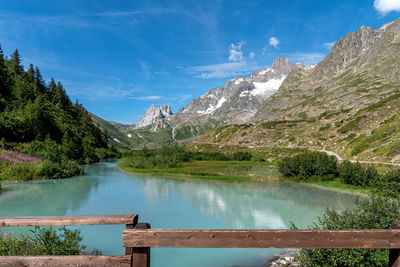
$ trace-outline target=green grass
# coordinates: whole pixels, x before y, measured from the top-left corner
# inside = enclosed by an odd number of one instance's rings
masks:
[[[232,161],[228,162],[216,161],[195,161],[197,162],[186,163],[180,168],[158,169],[138,169],[130,167],[123,162],[118,165],[120,169],[126,172],[160,177],[180,179],[189,179],[224,182],[237,183],[247,183],[268,184],[281,181],[293,183],[299,183],[312,186],[317,186],[324,189],[346,192],[353,194],[367,194],[370,190],[359,186],[349,185],[343,183],[338,179],[326,181],[319,177],[314,177],[308,181],[298,181],[292,178],[283,178],[279,173],[275,165],[270,164],[246,161]]]
[[[359,114],[365,111],[373,111],[381,107],[387,103],[400,97],[400,93],[396,93],[394,94],[382,99],[379,101],[364,108],[361,109],[356,113]]]
[[[325,180],[315,180],[307,182],[304,183],[308,184],[336,190],[349,192],[357,194],[363,194],[367,195],[370,191],[369,189],[358,186],[345,184],[338,179],[334,179],[336,180],[323,181]]]
[[[272,180],[278,180],[278,174],[275,166],[269,164],[249,161],[194,161],[196,162],[184,163],[182,167],[175,168],[155,169],[157,168],[149,169],[140,169],[131,167],[123,162],[117,166],[121,169],[127,172],[136,173],[173,178],[183,178],[207,180],[240,183],[246,182],[247,183],[258,183],[269,182]]]
[[[343,126],[339,129],[337,131],[338,133],[342,133],[342,134],[346,133],[350,131],[357,130],[359,129],[359,123],[361,120],[362,119],[368,117],[365,115],[357,117],[356,118],[348,122]]]

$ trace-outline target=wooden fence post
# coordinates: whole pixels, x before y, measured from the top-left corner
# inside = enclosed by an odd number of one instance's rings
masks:
[[[396,248],[398,249],[390,249],[389,256],[389,267],[400,267],[400,248]],[[400,221],[394,221],[392,224],[392,229],[400,229]]]
[[[133,248],[126,248],[131,250],[128,251],[131,252],[132,258],[132,267],[150,267],[150,247],[137,247]],[[150,229],[151,227],[149,223],[139,223],[132,229]]]
[[[138,215],[134,217],[132,222],[128,224],[126,224],[126,229],[135,229],[133,228],[137,225],[138,221]],[[128,247],[126,247],[125,250],[125,255],[132,255],[132,248]]]

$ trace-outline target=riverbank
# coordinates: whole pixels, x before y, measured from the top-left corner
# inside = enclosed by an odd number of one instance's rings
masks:
[[[237,183],[253,183],[260,184],[283,183],[292,183],[305,185],[321,189],[351,194],[355,195],[366,196],[371,190],[359,186],[344,184],[337,179],[328,181],[313,179],[309,181],[298,181],[284,177],[280,174],[276,165],[271,163],[248,161],[198,161],[183,163],[182,167],[170,168],[164,168],[142,169],[130,167],[122,158],[122,162],[117,167],[122,171],[128,173],[140,174],[145,175],[178,179],[191,179],[226,182]]]
[[[141,174],[162,177],[189,179],[211,180],[224,182],[243,183],[268,183],[279,180],[279,174],[274,166],[269,164],[247,161],[196,161],[183,163],[181,167],[167,168],[159,168],[145,169],[130,167],[122,158],[122,163],[118,164],[118,168],[124,172]]]

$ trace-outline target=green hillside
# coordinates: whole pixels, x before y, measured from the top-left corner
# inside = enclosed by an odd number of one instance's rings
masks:
[[[9,179],[17,177],[23,179],[64,177],[81,173],[76,163],[85,163],[96,162],[102,158],[116,155],[116,151],[109,148],[104,132],[94,124],[88,111],[80,104],[71,102],[62,84],[51,79],[47,84],[43,79],[38,67],[31,65],[26,69],[21,63],[22,59],[17,49],[9,59],[5,58],[0,47],[0,154],[0,163],[2,167],[0,171],[0,178]],[[30,156],[38,158],[37,162],[32,162],[21,160]]]

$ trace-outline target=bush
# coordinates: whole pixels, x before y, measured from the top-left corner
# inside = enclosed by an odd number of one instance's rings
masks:
[[[346,160],[340,164],[338,168],[339,172],[339,177],[344,183],[353,185],[364,186],[368,186],[373,184],[375,180],[379,179],[377,170],[372,166],[364,167],[359,163],[352,163]]]
[[[307,179],[312,176],[337,175],[337,161],[336,157],[326,155],[326,153],[313,151],[315,152],[306,152],[298,154],[292,157],[286,157],[281,160],[278,164],[278,169],[281,174],[286,177],[297,176],[303,179]]]
[[[384,195],[388,197],[400,199],[400,169],[396,169],[398,170],[391,170],[379,176],[380,179],[375,179],[371,185],[373,186],[375,191],[380,194]]]
[[[190,161],[189,155],[183,148],[175,146],[168,146],[156,151],[154,150],[149,150],[146,148],[140,151],[133,152],[127,157],[125,161],[128,165],[132,167],[141,169],[162,168],[171,168],[180,167],[184,161]]]
[[[12,179],[25,180],[40,179],[41,177],[40,172],[40,168],[41,164],[25,163],[21,163],[19,164],[15,164],[7,165],[3,166],[0,170],[0,179]]]
[[[82,174],[83,172],[81,168],[79,166],[75,161],[68,160],[64,160],[60,163],[56,162],[52,162],[47,160],[45,161],[44,161],[41,168],[39,172],[39,176],[43,178],[51,179],[56,178],[64,178]]]
[[[24,236],[14,237],[10,234],[0,232],[0,256],[15,256],[38,255],[76,255],[87,254],[85,250],[86,246],[80,244],[83,239],[80,230],[73,230],[67,229],[65,226],[58,229],[59,234],[53,227],[36,227],[32,231],[32,236]],[[91,254],[99,254],[99,252],[96,248]]]
[[[244,151],[238,151],[236,152],[231,155],[231,159],[233,160],[240,161],[250,161],[252,157],[252,154],[250,152]]]
[[[198,152],[189,152],[189,155],[192,160],[205,161],[226,161],[231,159],[224,154],[225,153],[217,152],[202,152],[196,151]]]
[[[371,196],[373,197],[360,201],[357,200],[355,209],[349,209],[339,212],[335,209],[327,209],[322,218],[318,218],[318,221],[313,224],[309,229],[327,229],[331,230],[354,229],[389,229],[393,221],[400,219],[400,202],[392,199],[376,196]],[[301,249],[298,252],[300,262],[306,266],[388,266],[388,249]],[[292,224],[292,228],[296,229],[296,225]]]

